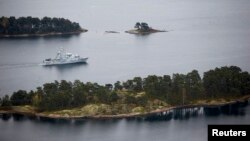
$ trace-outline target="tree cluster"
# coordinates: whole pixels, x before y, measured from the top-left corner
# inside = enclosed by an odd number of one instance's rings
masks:
[[[150,28],[147,23],[143,22],[139,23],[141,22],[137,22],[134,27],[139,30],[142,31],[148,31]]]
[[[29,16],[27,17],[21,17],[17,18],[13,17],[1,17],[0,20],[0,34],[7,35],[29,34],[37,34],[56,33],[63,33],[80,31],[82,30],[79,24],[75,22],[71,22],[70,20],[62,18],[56,18],[44,17],[41,19],[34,17]]]
[[[204,73],[203,83],[206,94],[212,97],[222,96],[231,95],[243,95],[250,94],[250,76],[248,72],[242,72],[242,71],[239,67],[233,66],[229,66],[231,67],[225,67],[217,68],[213,70],[208,71]]]
[[[147,106],[147,101],[155,99],[167,102],[168,104],[175,105],[187,104],[192,101],[207,98],[226,97],[244,95],[250,94],[250,74],[247,72],[243,72],[239,67],[234,66],[226,67],[217,68],[204,72],[204,76],[202,80],[197,70],[194,70],[186,74],[178,74],[180,73],[173,74],[172,78],[168,75],[161,76],[151,75],[147,76],[146,78],[136,77],[130,80],[123,82],[118,81],[113,85],[111,84],[107,84],[103,86],[96,83],[89,83],[91,82],[84,83],[76,79],[73,83],[63,80],[60,82],[56,81],[53,83],[45,83],[42,87],[38,87],[36,91],[32,91],[28,92],[21,90],[13,93],[11,97],[7,95],[0,99],[0,103],[2,106],[23,105],[31,104],[42,110],[55,110],[76,107],[94,103],[117,104],[134,104],[138,106]]]

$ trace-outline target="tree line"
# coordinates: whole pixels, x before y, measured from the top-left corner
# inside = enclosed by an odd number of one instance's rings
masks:
[[[60,82],[56,81],[52,83],[45,83],[43,87],[39,87],[34,91],[27,92],[23,90],[15,91],[10,97],[6,95],[0,99],[1,106],[22,105],[31,105],[35,106],[41,110],[55,110],[82,106],[87,104],[100,103],[110,104],[119,103],[127,104],[131,103],[140,106],[146,106],[148,100],[157,99],[161,100],[171,105],[175,105],[188,104],[192,101],[201,99],[216,98],[224,98],[234,96],[241,96],[250,94],[250,74],[247,72],[243,72],[238,66],[233,66],[217,68],[204,72],[203,80],[196,69],[186,74],[182,74],[176,73],[171,76],[167,75],[160,76],[150,75],[145,78],[135,77],[133,79],[122,82],[118,81],[113,84],[99,85],[100,84],[90,82],[84,83],[78,80],[71,82],[63,80]],[[145,95],[140,95],[141,93],[145,93]]]
[[[41,19],[34,17],[29,16],[27,17],[22,17],[16,18],[12,16],[10,17],[4,17],[4,16],[0,18],[0,35],[9,35],[28,34],[43,34],[55,32],[58,33],[64,33],[71,32],[82,31],[81,27],[80,27],[79,23],[73,22],[70,21],[70,20],[62,18],[56,18],[44,17]]]

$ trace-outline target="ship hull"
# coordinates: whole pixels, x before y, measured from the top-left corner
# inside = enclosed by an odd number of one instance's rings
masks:
[[[71,64],[82,63],[86,63],[88,59],[89,58],[82,58],[78,60],[64,61],[59,61],[55,60],[47,61],[42,63],[43,66],[49,66],[58,65]]]

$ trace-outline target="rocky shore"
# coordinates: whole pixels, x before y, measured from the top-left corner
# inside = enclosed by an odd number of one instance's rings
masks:
[[[132,29],[124,32],[128,33],[133,34],[143,35],[152,33],[163,32],[168,32],[164,30],[152,29],[150,29],[146,31],[138,29]]]
[[[165,107],[165,108],[155,110],[150,112],[142,113],[130,113],[126,114],[108,115],[91,115],[93,116],[87,115],[83,115],[85,116],[79,115],[71,116],[67,114],[62,115],[56,114],[52,114],[54,113],[49,114],[45,112],[38,112],[34,107],[28,106],[19,106],[5,107],[1,107],[0,110],[0,116],[4,115],[5,114],[17,114],[30,117],[36,117],[42,119],[52,119],[50,120],[57,119],[61,119],[68,120],[75,119],[73,120],[84,119],[94,119],[98,120],[105,119],[117,119],[142,117],[146,117],[152,115],[165,113],[170,111],[179,109],[196,108],[202,108],[200,107],[207,108],[214,108],[233,104],[242,103],[248,102],[250,99],[250,95],[248,95],[231,101],[223,102],[214,101],[213,103],[207,103],[205,102],[196,104],[192,104],[176,106]]]
[[[74,35],[86,32],[89,30],[86,29],[82,29],[77,31],[71,32],[56,32],[44,33],[38,34],[40,33],[34,34],[17,34],[13,35],[7,34],[0,34],[0,38],[11,38],[15,37],[13,38],[18,37],[18,38],[21,37],[19,38],[28,37],[42,37],[51,36],[66,35]]]

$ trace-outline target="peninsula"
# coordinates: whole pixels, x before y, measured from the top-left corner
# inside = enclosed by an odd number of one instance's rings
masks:
[[[154,29],[148,26],[148,24],[144,22],[140,23],[141,22],[137,22],[134,27],[136,29],[132,29],[124,32],[127,32],[125,33],[135,34],[144,35],[152,33],[161,32],[168,32],[164,30],[162,30]]]
[[[79,23],[73,22],[67,19],[61,18],[56,18],[44,17],[41,19],[34,17],[29,16],[27,17],[21,17],[17,18],[13,17],[1,17],[0,20],[0,37],[20,37],[41,36],[46,36],[59,35],[78,34],[83,32],[87,32],[87,30],[80,27]]]
[[[141,117],[164,112],[180,108],[190,108],[203,107],[207,108],[224,106],[228,104],[233,104],[239,102],[248,102],[250,95],[250,74],[241,70],[239,67],[233,66],[228,67],[226,66],[205,72],[202,79],[196,69],[186,74],[174,73],[171,78],[168,74],[163,76],[150,75],[145,78],[138,77],[122,82],[118,81],[114,84],[99,85],[99,84],[90,82],[84,83],[76,79],[73,83],[63,80],[60,82],[56,81],[52,83],[46,83],[41,87],[37,87],[37,90],[28,92],[23,90],[16,91],[10,96],[6,95],[0,99],[0,114],[18,114],[34,116],[43,118],[60,119],[77,119],[88,118],[99,119],[120,118]]]

